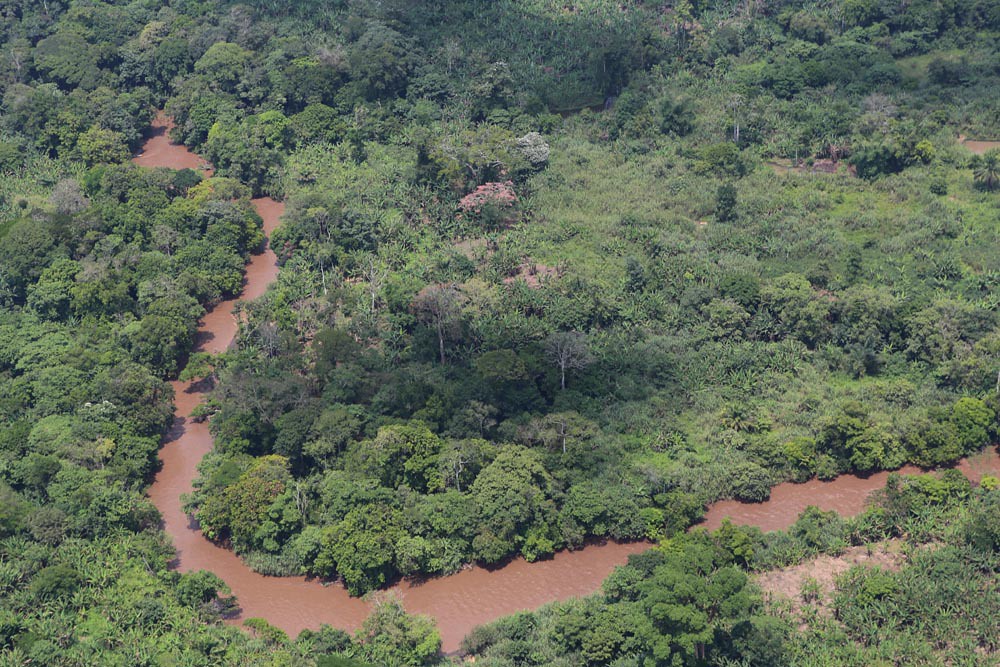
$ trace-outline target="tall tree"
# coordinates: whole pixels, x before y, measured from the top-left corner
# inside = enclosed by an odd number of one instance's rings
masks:
[[[565,389],[567,372],[571,370],[579,370],[587,367],[593,361],[593,357],[589,350],[586,335],[580,332],[572,331],[568,332],[557,332],[549,336],[545,343],[546,354],[552,362],[558,366],[560,373],[560,389]]]
[[[438,284],[426,287],[418,293],[413,302],[412,306],[417,316],[422,322],[435,330],[438,341],[440,364],[446,363],[445,341],[454,334],[460,323],[462,296],[461,292],[453,285]]]
[[[1000,149],[992,149],[977,157],[973,164],[973,175],[976,184],[983,189],[991,191],[997,188],[1000,183]]]

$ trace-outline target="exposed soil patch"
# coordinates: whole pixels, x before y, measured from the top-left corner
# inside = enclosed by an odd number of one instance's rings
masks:
[[[856,170],[854,166],[841,161],[836,161],[826,158],[814,160],[811,165],[803,163],[793,164],[791,160],[783,159],[770,160],[766,163],[775,174],[784,175],[789,173],[806,174],[830,174],[845,173],[853,178],[857,176]]]
[[[538,289],[546,282],[559,276],[560,272],[558,268],[530,262],[525,262],[520,264],[517,273],[504,279],[504,284],[511,284],[519,280],[523,280],[531,289]]]
[[[959,135],[958,142],[974,154],[979,155],[984,153],[992,149],[1000,149],[1000,141],[996,140],[971,140],[963,135]]]
[[[809,608],[824,616],[831,613],[830,606],[837,578],[854,566],[877,567],[892,571],[898,570],[905,556],[901,552],[902,543],[896,539],[870,547],[851,547],[839,556],[824,555],[794,566],[762,573],[755,577],[768,602],[790,604],[791,611],[800,618],[804,609]],[[812,590],[812,594],[803,596],[803,588],[807,583]]]

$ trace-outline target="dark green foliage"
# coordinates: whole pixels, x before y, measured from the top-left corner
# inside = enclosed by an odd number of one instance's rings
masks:
[[[413,44],[398,32],[383,24],[374,22],[368,25],[363,33],[351,49],[349,59],[359,89],[367,99],[377,99],[393,97],[403,93],[415,64]]]
[[[716,194],[716,219],[721,222],[730,222],[737,218],[737,195],[735,187],[730,182],[719,187]]]
[[[23,162],[21,148],[14,142],[0,142],[0,171],[5,172],[10,172],[18,170]]]
[[[977,589],[995,590],[995,573],[981,564],[997,562],[990,538],[981,538],[986,516],[996,511],[996,492],[983,487],[970,493],[969,482],[956,472],[936,477],[895,478],[862,516],[846,521],[831,512],[808,508],[789,531],[764,534],[727,523],[710,535],[701,530],[677,537],[659,548],[631,558],[606,580],[603,595],[546,606],[536,612],[515,615],[475,629],[463,642],[463,652],[492,667],[519,660],[523,664],[551,664],[557,657],[578,664],[629,664],[629,657],[655,664],[726,664],[779,665],[858,664],[891,654],[902,660],[943,655],[974,661],[981,650],[993,651],[1000,636],[986,617],[998,607],[995,596],[975,595]],[[817,618],[805,585],[799,613],[761,603],[758,590],[749,584],[745,567],[764,569],[793,565],[821,554],[838,556],[860,532],[879,520],[897,528],[910,523],[919,516],[929,532],[908,536],[912,553],[896,556],[892,570],[862,565],[849,569],[837,582],[830,604],[837,621],[831,625]],[[901,507],[892,499],[901,492],[921,502]],[[892,543],[870,543],[854,550],[881,551]],[[970,520],[954,528],[953,519],[968,515]],[[794,628],[801,621],[809,627],[803,633]]]
[[[41,599],[60,599],[64,601],[78,589],[81,583],[81,575],[71,567],[59,565],[43,568],[31,581],[30,592]]]
[[[27,511],[27,506],[9,485],[3,482],[0,486],[0,498],[3,501],[0,512],[0,535],[5,536],[16,533],[19,529],[23,518]]]
[[[303,144],[323,142],[334,143],[343,138],[347,129],[344,122],[335,109],[320,103],[307,105],[301,112],[289,117],[289,126],[296,142]]]
[[[973,168],[974,178],[977,185],[983,189],[989,191],[995,190],[1000,184],[1000,150],[996,149],[992,149],[974,159],[972,164]]]
[[[705,146],[699,152],[696,168],[699,172],[721,176],[742,176],[749,170],[745,158],[736,144],[731,142],[723,142]]]
[[[1000,513],[1000,494],[995,490],[981,497],[972,506],[968,514],[964,519],[961,529],[965,542],[981,552],[994,555],[1000,551],[1000,522],[996,521]]]
[[[782,646],[768,646],[760,628],[765,622],[749,623],[760,603],[745,574],[732,564],[732,553],[702,532],[678,538],[668,547],[630,558],[629,565],[618,569],[607,582],[605,596],[552,604],[534,613],[514,616],[477,629],[464,640],[463,650],[490,665],[505,664],[503,660],[520,660],[525,664],[545,664],[556,657],[573,660],[573,664],[604,665],[630,655],[655,664],[702,664],[732,657],[734,639],[745,645],[754,642],[758,651],[780,652]]]
[[[902,170],[907,164],[906,157],[902,154],[900,146],[882,143],[869,145],[861,147],[852,154],[851,161],[860,177],[871,179],[880,175],[896,173]]]
[[[554,506],[551,499],[552,481],[536,455],[527,449],[511,446],[501,450],[491,464],[483,469],[470,490],[479,512],[478,523],[479,527],[473,546],[477,557],[487,562],[497,562],[519,549],[529,560],[551,553],[557,545],[553,538]]]

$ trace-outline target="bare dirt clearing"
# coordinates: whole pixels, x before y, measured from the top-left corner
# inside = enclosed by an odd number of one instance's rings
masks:
[[[840,556],[824,555],[797,565],[756,575],[756,581],[770,602],[788,604],[795,615],[801,618],[803,610],[811,608],[822,614],[830,614],[830,602],[836,587],[836,580],[853,566],[877,567],[893,571],[897,570],[905,557],[902,552],[902,542],[893,540],[869,547],[850,547]]]

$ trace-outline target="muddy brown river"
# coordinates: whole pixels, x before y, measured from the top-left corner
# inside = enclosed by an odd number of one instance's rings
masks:
[[[353,632],[368,615],[369,603],[349,596],[343,586],[297,577],[269,577],[251,571],[237,556],[205,539],[196,522],[182,511],[180,496],[191,491],[199,461],[214,447],[207,423],[195,423],[189,417],[204,395],[188,383],[172,382],[176,396],[176,421],[159,453],[163,465],[147,493],[163,516],[163,528],[171,537],[177,552],[177,570],[210,570],[222,578],[239,600],[242,618],[261,617],[295,637],[300,630],[326,624]],[[552,559],[530,564],[519,558],[496,570],[472,566],[454,575],[419,581],[405,581],[393,588],[409,612],[429,615],[437,621],[445,652],[456,651],[463,636],[476,626],[521,610],[533,609],[546,603],[594,592],[615,567],[624,563],[629,555],[649,548],[645,543],[622,544],[611,542],[556,554]],[[811,481],[804,484],[781,484],[774,488],[769,502],[754,504],[725,501],[710,506],[704,526],[715,529],[727,515],[737,524],[754,524],[768,531],[790,526],[808,504],[850,515],[860,512],[869,493],[884,485],[888,472],[864,478],[846,475],[829,482]],[[151,167],[192,168],[211,173],[201,158],[168,139],[170,120],[160,114],[135,164]],[[215,353],[227,349],[238,331],[233,312],[235,299],[220,303],[206,314],[198,327],[197,350]],[[252,299],[262,295],[278,273],[275,254],[268,248],[248,263],[241,299]],[[977,480],[983,473],[1000,473],[1000,457],[993,450],[961,463],[962,470]],[[268,236],[276,227],[285,205],[267,197],[253,200]]]
[[[191,491],[199,461],[214,447],[207,423],[196,423],[189,417],[204,396],[188,383],[172,382],[176,397],[175,423],[159,453],[163,465],[147,493],[163,516],[163,528],[171,537],[177,552],[177,570],[210,570],[222,578],[236,595],[243,613],[239,618],[261,617],[294,636],[303,629],[315,628],[324,623],[350,631],[357,629],[368,615],[369,603],[350,596],[340,584],[327,585],[300,577],[269,577],[251,571],[237,556],[205,539],[195,522],[182,511],[180,495]],[[436,620],[442,636],[444,651],[454,651],[471,628],[517,611],[535,608],[549,602],[594,592],[617,565],[624,564],[630,554],[646,550],[647,543],[620,544],[611,542],[555,555],[551,560],[530,564],[519,558],[498,569],[471,567],[451,576],[403,582],[393,588],[409,612],[429,615]],[[199,169],[205,162],[182,146],[171,143],[167,135],[171,121],[161,115],[155,120],[149,139],[133,162],[142,166]],[[237,324],[232,312],[236,300],[223,301],[208,312],[198,326],[197,350],[215,353],[227,349],[236,334]],[[261,295],[278,274],[275,255],[268,247],[263,254],[253,256],[247,268],[241,299],[253,299]],[[275,229],[285,206],[267,197],[253,200],[268,235]]]
[[[801,512],[811,505],[824,510],[835,510],[843,516],[855,516],[864,509],[866,499],[873,491],[883,488],[890,473],[883,471],[864,477],[853,475],[842,475],[831,481],[822,481],[814,479],[804,483],[787,482],[775,486],[768,501],[761,503],[745,503],[733,500],[719,501],[710,506],[701,525],[711,530],[719,527],[727,516],[736,525],[755,525],[766,531],[785,529],[793,524]],[[978,454],[962,460],[955,466],[976,484],[985,475],[1000,475],[1000,457],[995,448],[990,447]],[[903,474],[918,474],[926,472],[914,466],[907,466],[895,472]]]

